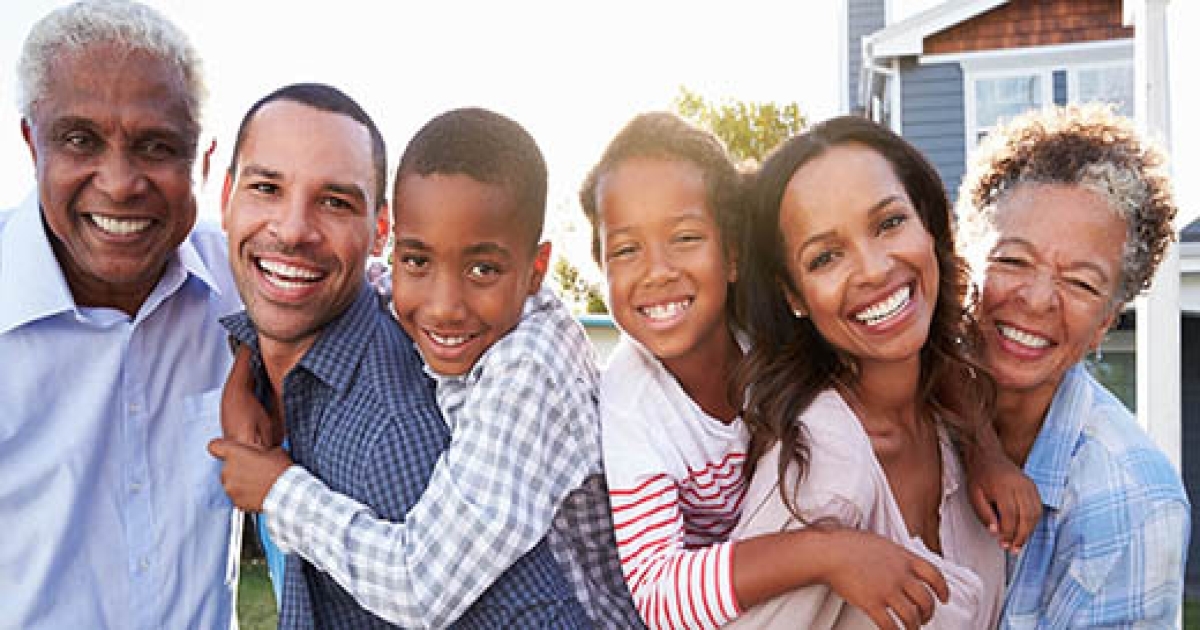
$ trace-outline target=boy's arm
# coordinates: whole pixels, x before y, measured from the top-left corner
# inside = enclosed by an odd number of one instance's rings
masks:
[[[1041,516],[1042,504],[1035,484],[1005,455],[992,423],[982,423],[978,430],[975,442],[964,444],[962,456],[968,479],[971,502],[980,520],[998,540],[1002,548],[1014,553],[1019,552],[1029,537]]]
[[[368,507],[333,491],[301,468],[293,465],[280,476],[266,497],[264,508],[270,534],[280,547],[297,553],[338,582],[360,605],[389,622],[410,627],[441,627],[460,617],[497,579],[546,535],[560,501],[585,478],[597,457],[571,421],[575,401],[550,381],[539,363],[522,360],[491,371],[472,386],[455,419],[451,443],[437,463],[424,493],[400,523],[378,519]],[[380,452],[370,457],[399,456]]]

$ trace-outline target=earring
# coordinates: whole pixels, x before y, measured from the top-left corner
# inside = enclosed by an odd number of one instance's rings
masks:
[[[806,317],[806,313],[800,308],[796,308],[792,310],[793,315],[798,319],[802,319]]]
[[[1095,362],[1099,363],[1103,362],[1103,345],[1098,345],[1095,350]]]

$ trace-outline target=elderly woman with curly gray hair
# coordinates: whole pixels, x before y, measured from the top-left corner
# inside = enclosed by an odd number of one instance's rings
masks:
[[[1137,136],[1129,121],[1098,105],[1050,109],[1025,115],[989,134],[964,179],[959,198],[960,238],[978,281],[973,310],[983,330],[983,361],[998,382],[996,431],[1006,452],[1036,483],[1044,506],[1043,518],[1012,565],[1001,628],[1173,627],[1180,609],[1185,555],[1190,527],[1188,501],[1177,471],[1136,423],[1131,413],[1084,368],[1083,357],[1097,348],[1125,305],[1149,284],[1174,234],[1172,224],[1176,210],[1160,153]]]

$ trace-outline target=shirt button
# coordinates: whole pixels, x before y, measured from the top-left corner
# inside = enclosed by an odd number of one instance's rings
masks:
[[[132,493],[137,493],[141,491],[143,487],[143,484],[139,482],[134,482],[130,484],[129,489]]]
[[[138,566],[139,570],[143,572],[148,570],[149,566],[150,566],[150,562],[148,558],[142,558],[139,562]]]
[[[134,413],[138,413],[142,410],[140,404],[136,403],[131,403],[128,407],[129,412]]]

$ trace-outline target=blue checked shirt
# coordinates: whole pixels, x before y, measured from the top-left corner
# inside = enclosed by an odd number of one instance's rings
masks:
[[[374,557],[380,550],[354,526],[358,518],[379,517],[400,523],[409,532],[424,532],[391,541],[406,553],[407,564],[399,567],[403,589],[367,590],[361,600],[387,599],[392,607],[391,623],[414,628],[585,628],[587,616],[574,598],[547,544],[534,540],[479,589],[469,592],[455,586],[456,580],[474,584],[492,565],[476,570],[479,555],[490,557],[497,550],[484,546],[481,553],[451,552],[452,562],[445,562],[448,546],[457,540],[484,537],[492,524],[467,519],[467,515],[414,510],[438,495],[435,468],[451,437],[438,412],[431,383],[422,372],[420,359],[407,335],[390,319],[378,296],[364,283],[354,304],[325,328],[314,345],[284,380],[283,405],[294,465],[274,487],[264,506],[271,534],[283,550],[300,552],[288,558],[280,618],[280,628],[371,628],[392,626],[359,605],[340,585],[380,584],[380,567],[365,563],[338,574],[321,570],[328,566],[345,566],[349,558]],[[254,332],[244,314],[226,323],[234,335],[254,348]],[[309,493],[319,498],[316,503],[295,500]],[[340,508],[348,502],[357,508],[351,512]],[[430,519],[441,519],[430,529]]]
[[[1044,505],[1044,515],[1014,565],[1001,623],[1002,629],[1117,628],[1173,628],[1180,609],[1186,551],[1190,529],[1189,505],[1177,472],[1139,427],[1127,409],[1078,364],[1065,374],[1024,468],[1036,484]]]
[[[377,513],[350,498],[332,493],[300,468],[292,467],[274,484],[264,503],[271,535],[281,546],[297,551],[343,584],[363,606],[386,619],[410,624],[413,592],[423,588],[442,593],[436,603],[450,614],[488,587],[508,566],[548,534],[555,555],[596,627],[627,629],[643,627],[620,571],[600,456],[597,395],[598,377],[592,348],[584,331],[552,291],[546,288],[528,299],[519,325],[489,348],[469,372],[461,377],[432,376],[437,380],[437,399],[453,437],[450,446],[432,474],[427,492],[402,520]]]

